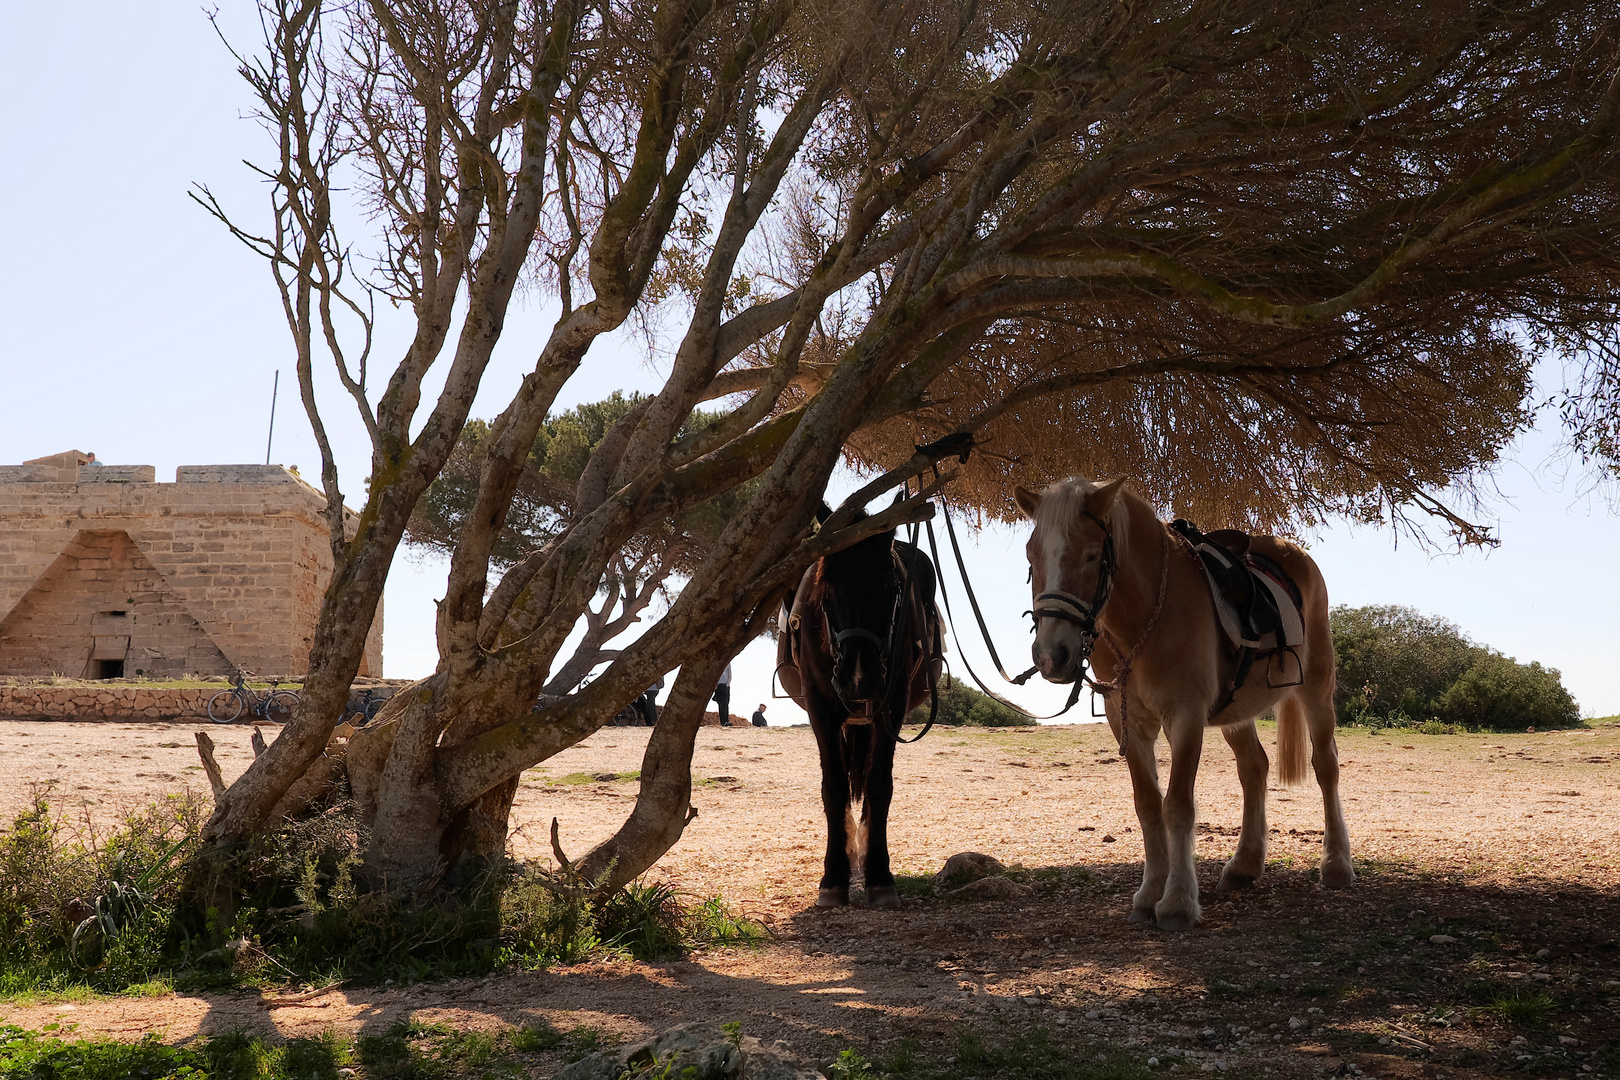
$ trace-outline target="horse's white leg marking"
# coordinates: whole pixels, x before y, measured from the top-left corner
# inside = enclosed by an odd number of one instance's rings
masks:
[[[1142,719],[1134,719],[1132,736],[1126,748],[1126,757],[1132,785],[1134,802],[1144,842],[1144,872],[1141,885],[1134,895],[1129,922],[1153,923],[1155,906],[1162,897],[1169,868],[1169,851],[1163,812],[1163,799],[1159,783],[1155,751],[1158,724]],[[1117,730],[1117,722],[1111,718],[1111,726]],[[1111,698],[1108,711],[1114,711]]]
[[[1324,805],[1324,852],[1320,867],[1320,881],[1326,888],[1346,887],[1355,880],[1348,833],[1339,793],[1339,766],[1334,732],[1336,719],[1330,689],[1324,694],[1316,685],[1300,687],[1300,697],[1305,710],[1312,746],[1312,764],[1322,793]]]
[[[1234,753],[1243,794],[1243,820],[1236,852],[1223,869],[1218,888],[1224,890],[1248,887],[1263,873],[1267,848],[1266,795],[1269,762],[1252,720],[1243,724],[1224,727],[1222,733]]]
[[[1168,857],[1168,872],[1164,894],[1155,908],[1156,921],[1162,930],[1183,930],[1191,928],[1201,918],[1194,855],[1196,808],[1194,793],[1205,725],[1203,716],[1183,713],[1171,716],[1165,728],[1171,751],[1171,766],[1165,805]]]

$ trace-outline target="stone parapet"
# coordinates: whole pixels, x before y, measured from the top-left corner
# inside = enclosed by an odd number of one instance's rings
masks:
[[[235,464],[231,465],[198,465],[177,467],[176,482],[182,484],[202,483],[263,485],[268,484],[284,485],[301,483],[300,479],[280,465]]]
[[[131,466],[100,466],[80,467],[77,478],[79,483],[135,483],[150,484],[155,482],[156,472],[154,465],[135,465]]]

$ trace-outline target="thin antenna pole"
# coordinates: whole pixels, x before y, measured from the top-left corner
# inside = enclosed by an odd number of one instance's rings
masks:
[[[273,441],[274,421],[276,402],[279,386],[279,368],[275,373],[275,380],[273,384],[272,402],[270,411],[269,432],[267,439],[266,459],[265,464],[270,465],[271,447]]]

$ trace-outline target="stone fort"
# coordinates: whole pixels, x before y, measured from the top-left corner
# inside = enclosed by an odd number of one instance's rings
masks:
[[[60,676],[96,679],[231,674],[241,667],[266,675],[301,675],[306,671],[316,618],[333,568],[321,493],[281,466],[241,465],[181,466],[173,483],[157,483],[153,466],[103,466],[90,454],[73,451],[0,468],[0,676]],[[368,634],[360,676],[381,677],[382,613],[380,608]]]

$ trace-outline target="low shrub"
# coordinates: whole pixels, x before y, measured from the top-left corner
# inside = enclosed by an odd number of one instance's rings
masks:
[[[49,786],[35,791],[30,804],[0,836],[0,992],[59,991],[78,984],[111,991],[166,980],[175,966],[173,956],[183,941],[174,920],[181,861],[194,849],[204,816],[201,801],[189,795],[171,797],[127,815],[105,836],[88,824],[70,829],[51,805]]]
[[[1337,669],[1336,705],[1339,724],[1350,726],[1414,728],[1429,734],[1453,734],[1460,730],[1508,730],[1564,728],[1581,724],[1578,705],[1562,685],[1559,672],[1536,663],[1523,664],[1468,639],[1457,626],[1444,619],[1401,606],[1340,607],[1330,613]]]
[[[482,974],[510,965],[529,968],[575,963],[605,949],[656,960],[696,945],[743,944],[761,941],[766,931],[714,897],[688,906],[669,885],[636,883],[598,902],[563,888],[537,866],[507,863],[490,866],[426,901],[366,891],[356,879],[364,837],[351,806],[339,806],[265,837],[235,863],[238,906],[230,918],[186,905],[181,861],[195,846],[203,815],[195,801],[169,800],[127,817],[107,836],[67,828],[42,792],[9,829],[0,830],[0,996],[92,990],[146,994],[171,988],[343,981],[374,984]]]
[[[988,695],[948,675],[942,678],[939,687],[939,706],[935,724],[947,726],[1008,727],[1034,725],[1035,720],[1004,705]],[[922,724],[927,722],[931,706],[926,703],[912,711],[907,718],[907,723]]]
[[[1437,702],[1436,715],[1443,722],[1493,730],[1516,729],[1531,725],[1539,729],[1565,728],[1580,725],[1579,709],[1569,692],[1562,686],[1559,672],[1534,662],[1527,665],[1497,654],[1489,654],[1481,657],[1450,686]]]

